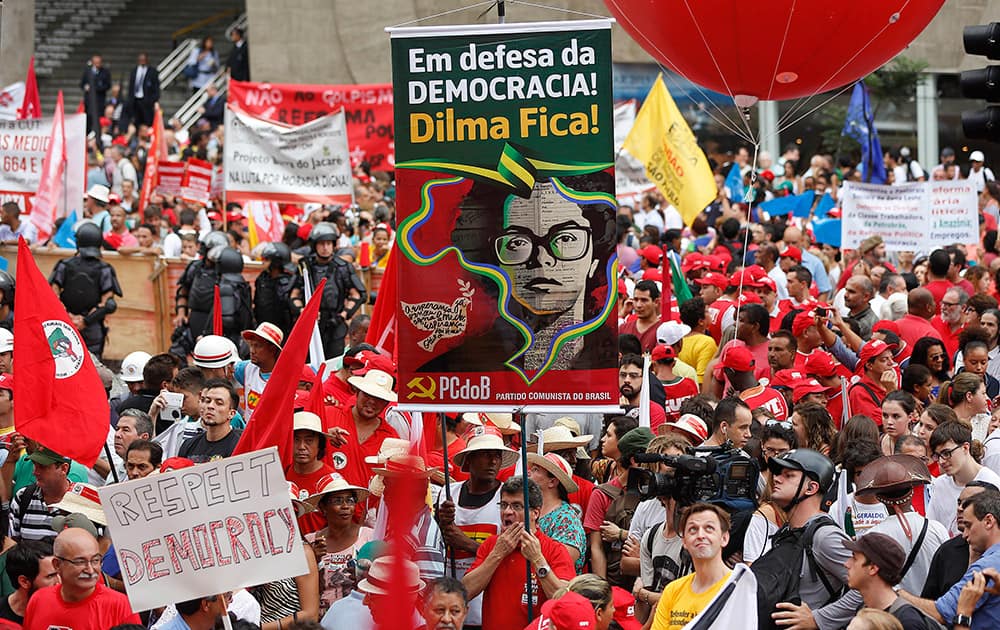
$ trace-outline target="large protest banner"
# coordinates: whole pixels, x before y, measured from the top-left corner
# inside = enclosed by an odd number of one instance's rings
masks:
[[[277,449],[271,448],[98,489],[132,609],[139,611],[304,574],[309,570]]]
[[[393,90],[390,84],[346,85],[315,85],[262,83],[229,81],[228,105],[257,117],[274,121],[289,126],[301,125],[331,113],[342,107],[345,113],[352,167],[366,161],[373,170],[392,170],[394,166],[393,129]]]
[[[864,239],[872,235],[881,235],[888,251],[928,252],[953,243],[968,244],[979,242],[977,193],[972,182],[966,180],[917,182],[891,186],[850,182],[846,182],[842,200],[841,246],[845,248],[856,249]]]
[[[353,199],[353,178],[348,152],[344,113],[340,110],[296,127],[286,127],[226,108],[225,185],[228,200],[272,200],[288,202],[311,202],[349,204]]]
[[[526,409],[607,408],[617,402],[616,258],[610,21],[597,20],[548,23],[391,29],[394,86],[399,224],[396,241],[399,258],[397,312],[400,404],[413,409]]]
[[[52,130],[53,118],[18,120],[0,120],[0,203],[11,201],[17,202],[23,213],[30,213],[35,195],[40,185],[42,166]],[[65,171],[65,198],[67,206],[64,215],[61,209],[59,216],[67,216],[75,210],[81,217],[86,169],[86,114],[70,114],[65,116],[65,129],[67,161]]]

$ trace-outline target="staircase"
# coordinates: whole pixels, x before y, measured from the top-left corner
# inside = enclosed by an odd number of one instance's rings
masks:
[[[127,87],[129,73],[135,65],[138,52],[146,52],[154,67],[174,49],[173,34],[197,22],[218,17],[214,20],[180,36],[179,40],[212,35],[223,66],[232,47],[224,33],[225,29],[245,8],[245,0],[46,0],[36,2],[36,65],[43,112],[51,116],[58,89],[64,92],[67,111],[75,111],[82,96],[79,82],[87,63],[93,54],[100,54],[111,74],[113,83],[121,83],[123,94]],[[160,103],[167,116],[176,110],[190,97],[186,80],[179,80],[163,91]]]

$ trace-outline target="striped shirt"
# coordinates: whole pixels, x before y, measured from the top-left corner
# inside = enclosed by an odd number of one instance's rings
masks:
[[[52,518],[60,512],[56,509],[51,507],[44,502],[41,488],[33,484],[19,490],[10,504],[9,525],[9,536],[23,540],[38,540],[55,536],[56,532],[51,529]],[[25,502],[23,496],[25,492],[33,490],[33,494],[27,503],[25,511],[21,515],[21,506]]]

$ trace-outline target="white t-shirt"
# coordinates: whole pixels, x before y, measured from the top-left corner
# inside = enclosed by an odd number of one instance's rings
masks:
[[[912,533],[912,540],[907,538],[897,516],[891,515],[881,523],[869,529],[866,533],[871,533],[875,532],[887,535],[899,543],[903,548],[908,558],[914,545],[919,537],[925,521],[928,523],[927,531],[912,564],[900,583],[901,587],[911,593],[918,593],[922,591],[927,577],[932,559],[940,545],[949,538],[947,531],[944,526],[937,521],[926,519],[916,512],[907,512],[905,516]]]
[[[867,504],[856,501],[854,493],[852,492],[847,495],[846,505],[841,506],[839,501],[834,501],[829,512],[836,522],[840,520],[836,516],[849,509],[855,538],[865,533],[877,524],[885,520],[889,514],[884,505],[878,502],[871,504]]]
[[[930,491],[931,499],[926,510],[927,517],[938,521],[947,529],[949,537],[958,536],[957,521],[957,500],[964,486],[960,486],[948,475],[942,474],[933,481]],[[973,480],[990,482],[1000,488],[1000,475],[983,465]]]
[[[1000,476],[1000,427],[988,435],[986,439],[983,443],[985,447],[985,454],[982,463],[983,466],[988,468]]]
[[[630,523],[629,536],[636,541],[641,541],[645,532],[654,525],[665,522],[665,509],[660,501],[656,498],[652,498],[641,502],[637,506]]]
[[[744,538],[743,553],[743,561],[748,564],[755,561],[771,549],[771,538],[779,530],[778,526],[770,521],[758,511],[753,513]]]

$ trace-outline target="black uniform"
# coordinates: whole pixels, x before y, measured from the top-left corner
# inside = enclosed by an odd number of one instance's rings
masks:
[[[353,265],[334,255],[324,263],[318,260],[314,252],[305,259],[305,267],[303,274],[308,273],[314,289],[326,277],[327,283],[324,289],[319,313],[318,324],[326,357],[336,357],[344,353],[347,324],[341,314],[345,309],[345,301],[351,289],[355,289],[360,296],[359,300],[347,314],[348,318],[365,302],[367,293],[364,283],[354,270]],[[304,279],[300,275],[296,287],[304,293]]]
[[[293,313],[290,294],[299,279],[297,274],[284,273],[274,278],[265,270],[259,274],[255,280],[253,310],[254,317],[257,322],[269,322],[274,324],[282,330],[285,340],[289,335],[293,324],[296,318]]]
[[[241,331],[253,327],[250,287],[241,274],[228,273],[220,274],[216,265],[202,258],[189,263],[178,282],[176,297],[179,302],[187,301],[188,324],[177,327],[171,337],[171,353],[185,357],[193,351],[199,337],[213,333],[213,313],[215,286],[219,285],[223,318],[223,334],[239,346]]]
[[[70,314],[84,316],[85,324],[81,335],[89,350],[98,357],[102,355],[108,330],[105,321],[105,316],[116,308],[100,308],[102,295],[109,292],[120,297],[122,293],[114,267],[98,258],[78,254],[68,259],[60,260],[55,266],[49,279],[50,284],[55,284],[62,289],[60,299]]]

